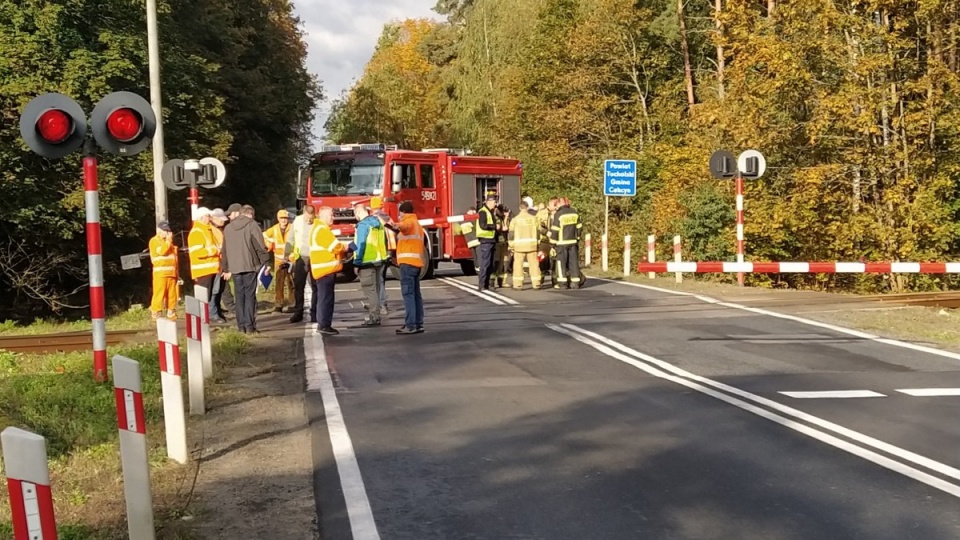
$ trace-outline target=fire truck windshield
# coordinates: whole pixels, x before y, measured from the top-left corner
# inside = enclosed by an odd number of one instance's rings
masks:
[[[383,164],[338,162],[340,163],[320,164],[316,165],[312,171],[311,196],[343,196],[352,195],[373,196],[382,194],[384,173]]]

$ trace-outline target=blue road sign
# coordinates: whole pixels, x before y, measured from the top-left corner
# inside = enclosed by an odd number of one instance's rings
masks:
[[[604,196],[636,196],[637,172],[636,161],[630,160],[606,160],[604,163]]]

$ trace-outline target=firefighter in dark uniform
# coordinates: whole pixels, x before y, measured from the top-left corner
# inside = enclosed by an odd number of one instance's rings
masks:
[[[494,211],[497,205],[497,195],[488,195],[484,204],[479,210],[479,218],[477,222],[476,236],[480,243],[478,249],[480,256],[480,263],[478,271],[478,290],[489,290],[490,278],[494,277],[495,265],[495,256],[498,232],[502,226]]]
[[[560,206],[553,217],[551,228],[551,243],[553,247],[551,253],[555,261],[554,269],[557,274],[553,276],[554,288],[558,289],[562,287],[580,289],[582,281],[579,263],[579,243],[583,226],[581,216],[569,206],[569,199],[563,198],[559,202]]]

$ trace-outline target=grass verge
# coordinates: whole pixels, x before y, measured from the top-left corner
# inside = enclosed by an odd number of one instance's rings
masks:
[[[14,425],[46,436],[55,510],[61,540],[119,540],[127,537],[117,423],[112,382],[97,384],[92,377],[92,354],[87,352],[29,355],[0,351],[0,430]],[[120,354],[140,362],[151,466],[151,482],[158,539],[191,540],[190,524],[179,518],[189,513],[196,464],[179,465],[166,459],[157,350],[153,344],[111,348],[108,355]],[[229,330],[215,332],[214,356],[219,366],[232,365],[248,349],[249,342],[246,336]],[[8,493],[0,489],[0,538],[12,538]]]
[[[66,322],[49,319],[39,319],[28,325],[21,325],[9,320],[0,321],[0,336],[27,335],[89,331],[92,327],[90,320],[86,318],[81,320]],[[107,330],[137,330],[141,329],[148,330],[155,328],[148,309],[140,308],[134,308],[106,319],[106,326]]]

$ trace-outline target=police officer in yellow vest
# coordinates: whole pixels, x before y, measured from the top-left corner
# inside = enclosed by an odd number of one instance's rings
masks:
[[[379,326],[381,322],[381,284],[380,275],[388,259],[386,233],[382,222],[377,217],[370,215],[370,209],[361,203],[354,207],[358,222],[355,231],[355,238],[348,249],[354,253],[354,266],[358,271],[361,287],[366,297],[368,314],[367,318],[363,321],[362,326]]]
[[[522,291],[524,279],[524,262],[526,262],[530,273],[533,288],[538,290],[541,286],[541,273],[537,256],[538,240],[538,230],[536,216],[530,212],[530,207],[527,201],[522,201],[520,205],[520,212],[510,222],[508,232],[509,247],[513,250],[513,289]]]
[[[494,259],[496,248],[498,232],[502,226],[494,211],[497,204],[497,195],[488,195],[484,205],[478,210],[479,218],[477,222],[477,236],[479,243],[480,264],[478,270],[478,291],[489,290],[489,280],[494,275],[495,263]]]

